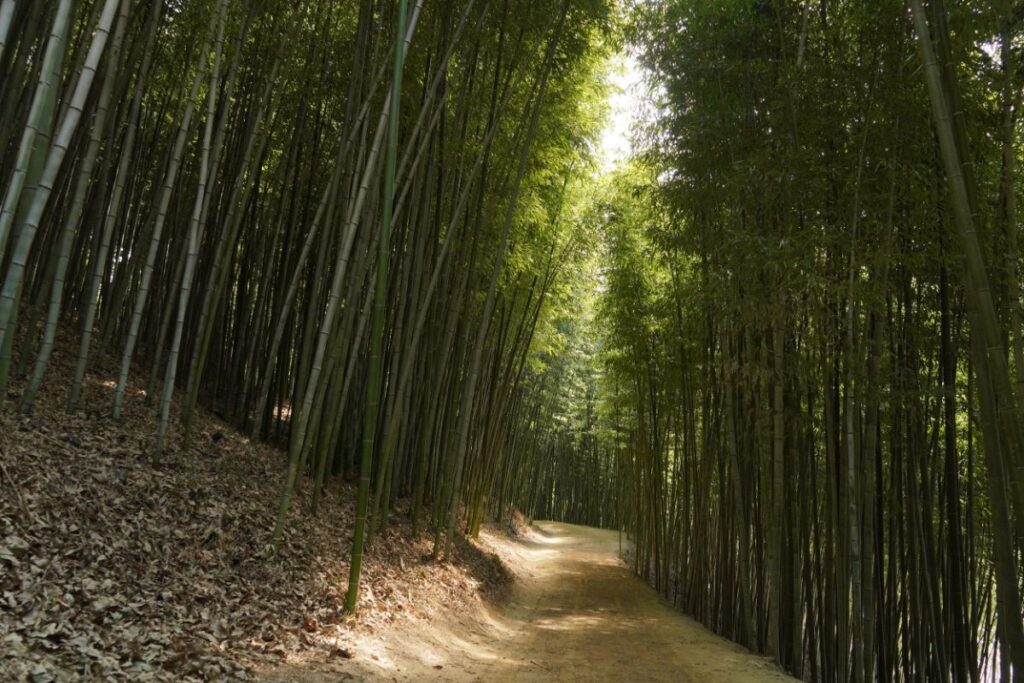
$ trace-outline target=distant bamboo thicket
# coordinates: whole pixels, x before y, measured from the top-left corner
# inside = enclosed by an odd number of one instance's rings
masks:
[[[1022,18],[1020,6],[1009,2],[707,2],[667,0],[639,5],[632,36],[659,98],[642,140],[646,157],[611,181],[592,212],[606,235],[602,290],[594,318],[566,337],[596,335],[594,344],[564,348],[528,386],[538,418],[523,436],[542,479],[540,491],[520,504],[537,515],[624,528],[635,544],[635,569],[676,605],[716,631],[773,658],[796,675],[812,681],[1024,681],[1024,570],[1024,319],[1021,312],[1019,230]],[[558,387],[568,376],[576,385],[568,403]]]
[[[570,253],[567,229],[554,219],[568,169],[586,164],[597,118],[591,110],[612,14],[603,0],[444,0],[437,2],[234,0],[0,0],[0,395],[14,397],[22,411],[31,413],[59,339],[78,349],[75,370],[67,385],[68,410],[108,399],[114,419],[137,397],[128,390],[134,368],[158,417],[153,435],[154,459],[189,445],[198,402],[257,438],[288,444],[288,476],[271,545],[279,544],[299,476],[312,477],[312,511],[329,476],[360,477],[349,606],[355,607],[363,545],[384,525],[398,497],[410,498],[413,527],[435,529],[435,554],[448,551],[460,521],[475,532],[493,492],[530,486],[508,460],[524,364],[555,273]],[[88,379],[99,349],[121,359],[118,376]],[[175,388],[180,392],[180,431],[171,416]]]

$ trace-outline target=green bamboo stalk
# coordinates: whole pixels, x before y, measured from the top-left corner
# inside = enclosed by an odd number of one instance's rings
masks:
[[[960,148],[946,85],[936,58],[926,14],[920,0],[909,0],[923,63],[926,84],[932,105],[937,135],[953,202],[954,213],[967,267],[969,308],[972,312],[972,346],[984,413],[990,414],[983,422],[985,439],[984,449],[988,460],[989,493],[993,509],[995,562],[999,625],[1001,637],[1006,644],[1015,670],[1024,673],[1024,625],[1021,620],[1021,605],[1013,543],[1012,501],[1007,500],[1007,488],[1014,497],[1021,493],[1014,484],[1015,463],[1006,459],[1019,456],[1018,416],[1010,387],[1008,368],[992,300],[983,253],[978,239],[968,180],[964,176],[962,155],[967,151]],[[1006,483],[1003,471],[1010,474],[1010,481]]]
[[[289,467],[271,541],[271,552],[275,552],[283,533],[286,517],[302,462],[302,455],[306,453],[308,429],[314,409],[314,402],[318,393],[331,333],[342,298],[342,291],[360,219],[363,214],[370,191],[370,186],[376,171],[392,100],[396,96],[393,87],[388,93],[359,184],[355,200],[349,209],[338,253],[323,320],[317,333],[316,348],[310,368],[310,375],[303,388],[303,397],[291,429],[289,453]],[[412,38],[422,4],[421,0],[415,6],[407,27],[401,35],[405,35],[404,45],[408,46]]]
[[[120,158],[115,175],[113,188],[104,217],[99,243],[84,299],[85,309],[82,315],[82,331],[76,365],[68,398],[67,409],[71,411],[77,408],[87,367],[98,304],[98,299],[115,226],[120,215],[123,197],[133,160],[142,100],[153,57],[154,50],[144,50],[144,55],[138,74],[128,116],[127,130],[120,151]],[[146,38],[147,44],[152,44],[159,26],[163,0],[152,0],[148,20]],[[108,153],[113,154],[113,148]]]
[[[88,52],[69,104],[47,156],[43,173],[19,231],[18,236],[0,295],[0,346],[4,351],[0,358],[0,393],[6,391],[7,377],[10,361],[10,350],[17,319],[17,308],[29,255],[44,211],[83,111],[118,8],[119,0],[106,0]]]
[[[215,323],[228,279],[230,262],[236,246],[236,239],[242,224],[244,207],[239,206],[238,197],[247,197],[256,178],[255,170],[249,168],[251,158],[262,161],[269,138],[269,128],[262,124],[281,62],[284,40],[279,50],[260,100],[255,120],[246,143],[241,168],[248,172],[243,182],[236,182],[229,202],[230,210],[226,219],[228,227],[224,232],[216,257],[197,329],[198,340],[190,365],[186,399],[181,411],[185,443],[189,441],[200,387]]]
[[[461,486],[477,384],[483,361],[483,354],[497,293],[497,281],[503,267],[522,180],[526,172],[530,149],[539,124],[540,112],[546,93],[552,60],[561,36],[570,0],[565,0],[557,23],[554,28],[541,69],[538,91],[528,123],[528,129],[522,144],[516,175],[506,209],[501,236],[496,251],[488,288],[472,353],[472,360],[462,392],[456,435],[453,480],[447,512],[445,556],[450,557],[455,525],[461,494]]]
[[[287,289],[266,359],[250,437],[257,440],[262,434],[264,418],[270,398],[273,370],[286,330],[286,326],[303,276],[305,264],[308,259],[327,210],[335,200],[344,170],[343,160],[354,141],[356,133],[369,111],[372,97],[383,76],[386,63],[382,63],[371,88],[361,107],[355,122],[351,125],[345,140],[339,147],[332,178],[322,196],[309,231],[304,242]],[[366,193],[365,186],[376,167],[385,122],[389,99],[386,98],[360,185],[354,207],[349,208],[343,242],[346,246],[351,244],[350,235],[354,236],[353,222],[359,222]],[[417,23],[421,4],[417,4],[407,30],[406,43],[410,40]],[[348,257],[345,253],[340,261],[347,265]],[[286,485],[286,496],[290,496],[290,486]]]
[[[89,144],[81,162],[70,209],[65,219],[58,248],[58,260],[51,290],[42,344],[34,365],[29,383],[22,397],[20,408],[23,412],[30,412],[47,367],[52,352],[63,299],[65,280],[75,233],[80,219],[106,128],[106,121],[114,88],[121,68],[121,49],[129,14],[129,0],[122,0],[108,60],[108,65],[93,121]]]
[[[188,250],[180,290],[174,334],[168,359],[160,405],[158,429],[154,449],[154,461],[161,459],[170,420],[170,408],[174,390],[181,343],[184,332],[186,312],[190,298],[199,249],[205,225],[202,219],[203,208],[206,196],[214,131],[223,47],[225,23],[226,0],[219,0],[217,11],[218,26],[210,88],[207,94],[207,112],[200,158],[198,187],[188,233]]]
[[[35,91],[24,131],[19,145],[15,169],[6,189],[0,214],[0,254],[5,253],[29,170],[29,165],[35,151],[37,134],[51,129],[53,113],[53,102],[59,82],[61,63],[63,59],[72,10],[72,0],[62,0],[58,5],[44,55],[40,73],[40,80]],[[45,150],[40,151],[45,155]]]
[[[199,53],[199,62],[176,135],[167,169],[164,176],[157,200],[155,222],[149,241],[149,245],[129,325],[129,329],[123,354],[113,403],[112,414],[115,420],[120,419],[129,375],[144,311],[148,302],[151,281],[173,191],[181,164],[185,144],[189,135],[197,97],[205,76],[210,45],[215,29],[216,20],[208,25]]]
[[[15,8],[15,4],[14,0],[3,0],[0,4],[0,59],[3,58],[9,32],[13,18]]]
[[[372,320],[365,414],[360,471],[348,588],[345,603],[346,612],[354,612],[357,606],[368,508],[371,474],[382,380],[382,350],[384,339],[385,311],[388,289],[388,265],[390,258],[390,233],[395,189],[402,76],[404,69],[406,41],[395,40],[394,71],[388,123],[388,135],[384,182],[383,212],[378,249],[377,279]],[[407,0],[398,0],[396,36],[405,36]]]

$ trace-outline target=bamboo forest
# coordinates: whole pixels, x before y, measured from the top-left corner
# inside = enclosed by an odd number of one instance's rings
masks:
[[[1024,3],[1013,0],[0,0],[0,681],[425,681],[1024,682],[1024,324],[1019,163],[1024,155]]]

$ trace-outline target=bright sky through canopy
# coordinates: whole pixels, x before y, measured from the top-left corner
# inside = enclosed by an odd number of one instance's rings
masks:
[[[640,68],[633,56],[627,53],[619,53],[609,61],[607,75],[610,83],[609,102],[610,112],[600,139],[598,158],[602,172],[609,172],[619,162],[629,157],[632,152],[633,127],[639,115],[640,100],[642,93],[642,81]]]

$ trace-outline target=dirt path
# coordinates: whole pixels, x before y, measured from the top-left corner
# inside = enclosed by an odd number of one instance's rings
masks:
[[[665,605],[653,590],[637,578],[618,560],[618,537],[615,532],[543,521],[529,537],[515,542],[492,537],[486,539],[516,571],[516,586],[508,603],[499,608],[481,605],[478,614],[438,614],[436,618],[396,625],[385,634],[359,639],[355,644],[356,658],[314,671],[313,664],[297,662],[268,676],[268,680],[313,682],[347,680],[385,681],[528,682],[670,681],[707,683],[793,681],[764,659],[716,635]]]

